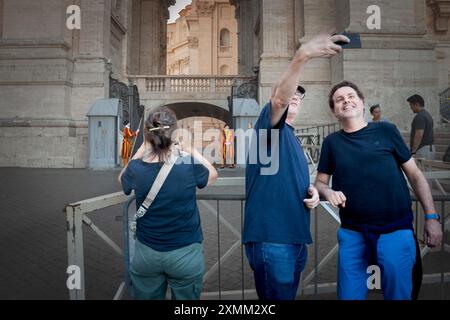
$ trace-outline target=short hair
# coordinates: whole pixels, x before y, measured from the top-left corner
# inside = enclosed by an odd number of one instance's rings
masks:
[[[339,89],[343,87],[349,87],[355,90],[355,91],[360,99],[364,101],[365,99],[364,95],[363,94],[357,86],[353,83],[345,80],[335,85],[331,90],[329,94],[329,105],[330,109],[334,109],[334,105],[333,96],[335,92]]]
[[[372,115],[373,111],[377,108],[380,108],[380,105],[379,104],[374,104],[376,105],[372,105],[370,108],[370,112]]]
[[[425,106],[423,97],[417,94],[415,94],[411,96],[406,100],[411,104],[415,104],[417,103],[422,107],[424,107]]]
[[[125,126],[129,124],[129,121],[128,120],[124,120],[123,123],[124,127]]]

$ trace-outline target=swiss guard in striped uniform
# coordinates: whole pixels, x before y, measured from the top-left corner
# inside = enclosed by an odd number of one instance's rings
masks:
[[[124,166],[126,166],[129,160],[132,150],[132,141],[133,137],[136,137],[139,132],[139,128],[138,130],[134,132],[130,129],[130,125],[128,120],[125,120],[123,124],[124,124],[123,133],[123,139],[122,143],[120,156],[121,156]]]

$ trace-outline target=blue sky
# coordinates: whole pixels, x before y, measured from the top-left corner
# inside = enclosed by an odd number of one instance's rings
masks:
[[[174,6],[169,7],[170,17],[168,21],[168,23],[173,23],[179,17],[178,12],[183,9],[186,5],[191,3],[193,1],[189,0],[177,0]]]

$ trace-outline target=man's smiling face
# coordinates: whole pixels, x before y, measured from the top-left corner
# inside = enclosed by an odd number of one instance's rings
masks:
[[[356,91],[352,88],[347,86],[338,89],[333,95],[334,108],[332,110],[337,119],[341,119],[356,118],[364,116],[364,102],[358,95]]]

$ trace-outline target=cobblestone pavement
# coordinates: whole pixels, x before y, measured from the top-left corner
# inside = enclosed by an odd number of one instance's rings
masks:
[[[101,195],[121,191],[117,180],[118,170],[98,171],[83,169],[54,169],[0,168],[2,183],[0,187],[0,210],[2,221],[0,225],[0,299],[69,299],[69,294],[66,286],[67,252],[66,219],[63,209],[67,204]],[[91,230],[84,225],[84,247],[86,275],[86,299],[112,299],[124,276],[122,259]],[[207,270],[217,262],[219,250],[217,242],[220,238],[220,254],[224,255],[234,244],[238,243],[241,229],[241,202],[219,202],[220,216],[225,220],[218,225],[216,211],[218,202],[201,200],[199,203],[205,240],[204,244]],[[245,258],[241,254],[241,248],[238,244],[235,250],[230,252],[228,259],[220,265],[220,275],[216,270],[205,282],[203,292],[215,292],[219,290],[229,290],[254,289],[253,278]],[[121,220],[122,204],[88,214],[89,218],[122,248],[122,225]],[[327,214],[318,214],[318,261],[323,258],[336,243],[337,224]],[[435,252],[428,255],[424,260],[425,273],[437,273],[443,270],[450,272],[450,254]],[[450,285],[425,285],[421,295],[423,299],[444,297],[450,300]],[[319,282],[335,282],[336,257],[333,257],[327,265],[319,274]],[[212,187],[198,192],[202,194],[243,194],[243,187]],[[304,278],[313,270],[314,256],[314,246],[309,246],[309,260],[304,273]],[[243,171],[239,169],[225,169],[220,171],[220,176],[243,176]],[[335,293],[316,296],[305,296],[304,299],[335,299]],[[370,297],[377,300],[382,295],[375,293]]]

